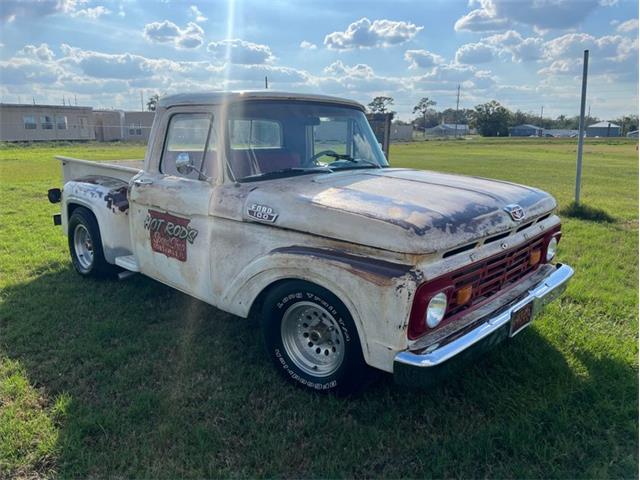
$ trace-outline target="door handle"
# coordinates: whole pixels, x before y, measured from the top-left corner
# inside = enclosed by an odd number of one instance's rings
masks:
[[[149,185],[153,184],[153,180],[146,178],[141,178],[133,181],[134,185],[139,186],[145,185]]]

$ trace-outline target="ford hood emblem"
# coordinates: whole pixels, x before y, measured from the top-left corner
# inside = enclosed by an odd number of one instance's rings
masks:
[[[519,205],[515,204],[511,204],[504,207],[504,209],[511,217],[514,221],[518,222],[522,220],[525,216],[525,214],[524,209]]]

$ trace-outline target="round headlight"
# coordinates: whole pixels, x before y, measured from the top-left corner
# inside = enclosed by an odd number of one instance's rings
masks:
[[[555,257],[557,249],[558,242],[557,237],[553,237],[550,241],[547,247],[546,260],[548,262],[549,262]]]
[[[443,318],[445,314],[447,306],[447,298],[445,292],[440,292],[431,298],[426,311],[425,319],[427,326],[431,328],[435,328],[439,324]]]

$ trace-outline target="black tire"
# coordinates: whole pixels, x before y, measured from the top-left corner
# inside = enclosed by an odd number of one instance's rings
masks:
[[[291,382],[307,389],[322,392],[334,392],[341,395],[352,394],[361,391],[373,377],[371,368],[367,366],[364,360],[358,333],[353,320],[344,304],[334,295],[326,289],[304,281],[292,280],[275,286],[266,296],[263,303],[261,323],[266,350],[278,370]],[[290,325],[292,316],[300,320],[293,320],[302,323],[308,312],[326,312],[326,316],[320,313],[330,324],[340,326],[340,332],[335,333],[338,337],[329,337],[337,328],[318,323],[324,330],[324,338],[316,335],[316,340],[323,342],[313,346],[303,354],[312,356],[314,351],[319,351],[320,362],[324,354],[327,358],[334,353],[329,349],[341,346],[336,343],[343,339],[342,357],[334,371],[326,371],[316,376],[299,365],[306,362],[297,354],[297,362],[291,355],[292,347],[287,347],[285,343],[291,344],[291,340],[287,342],[283,339],[283,321]],[[296,331],[298,340],[302,340],[299,335],[309,334],[303,322]],[[310,346],[313,338],[306,336]],[[298,315],[291,312],[304,312]],[[311,334],[318,333],[312,330]]]
[[[77,207],[69,219],[68,224],[68,243],[72,262],[75,269],[81,276],[98,278],[112,275],[115,271],[115,267],[107,262],[104,257],[101,237],[98,224],[92,212],[84,207]],[[76,236],[83,235],[85,231],[91,246],[92,254],[92,258],[77,251],[76,246]]]

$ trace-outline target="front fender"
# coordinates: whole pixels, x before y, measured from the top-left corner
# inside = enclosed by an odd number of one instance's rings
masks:
[[[228,286],[221,297],[225,309],[240,316],[246,317],[259,294],[276,282],[288,279],[297,279],[311,282],[329,290],[342,301],[354,320],[366,362],[371,366],[392,372],[394,352],[406,347],[406,332],[413,293],[418,285],[408,265],[395,268],[390,264],[329,250],[290,247],[285,249],[277,249],[252,261]]]

